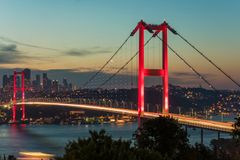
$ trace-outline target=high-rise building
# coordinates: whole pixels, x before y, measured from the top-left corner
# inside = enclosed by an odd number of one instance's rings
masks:
[[[43,73],[43,79],[47,79],[47,73]]]
[[[53,80],[52,83],[52,93],[55,93],[59,91],[59,85],[57,80]]]
[[[26,68],[23,70],[24,74],[25,88],[26,88],[30,89],[31,87],[31,70],[27,68]]]
[[[33,81],[33,87],[34,91],[40,91],[41,89],[41,83],[40,76],[38,73],[36,76],[36,80]]]
[[[4,89],[5,88],[9,85],[9,79],[7,75],[5,75],[7,74],[3,75],[3,80],[2,83],[3,81],[2,85]]]
[[[68,91],[72,91],[73,89],[72,83],[69,83],[68,87]]]
[[[36,76],[36,81],[37,85],[39,85],[40,87],[41,83],[40,76],[38,73]]]
[[[66,78],[64,78],[63,81],[63,89],[64,91],[68,91],[68,83]]]
[[[47,73],[43,73],[43,90],[46,92],[50,92],[52,87],[52,81],[47,77]]]
[[[13,90],[13,85],[14,77],[15,76],[11,75],[9,77],[9,85]]]
[[[27,68],[26,67],[23,71],[24,73],[24,77],[25,79],[30,81],[31,79],[31,70]]]
[[[43,77],[42,81],[43,85],[43,90],[45,91],[47,88],[47,82],[48,80],[47,73],[43,73]]]
[[[51,91],[52,85],[52,80],[51,79],[47,79],[47,83],[46,88],[48,89],[46,89],[48,92]]]

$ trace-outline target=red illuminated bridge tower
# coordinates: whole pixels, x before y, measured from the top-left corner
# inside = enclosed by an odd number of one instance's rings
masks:
[[[22,96],[22,115],[21,120],[24,121],[25,121],[25,103],[24,105],[25,97],[25,92],[24,77],[24,71],[20,72],[18,72],[14,71],[13,82],[13,100],[12,115],[12,122],[15,123],[16,121],[16,110],[17,96],[17,92],[20,91]],[[21,86],[20,89],[17,85],[17,76],[20,75],[21,77]]]
[[[161,76],[162,78],[163,90],[162,109],[162,113],[168,114],[169,112],[169,95],[168,90],[169,92],[168,75],[168,52],[167,35],[167,31],[169,27],[165,20],[162,24],[158,25],[147,24],[143,21],[140,21],[136,27],[131,34],[132,37],[138,30],[139,32],[139,61],[138,80],[138,116],[139,120],[138,121],[140,126],[140,118],[141,116],[144,112],[144,77],[147,76]],[[162,32],[162,41],[163,39],[162,46],[162,69],[149,69],[144,67],[144,48],[145,44],[144,39],[144,31],[146,30],[153,34],[153,37],[157,36],[158,32]]]

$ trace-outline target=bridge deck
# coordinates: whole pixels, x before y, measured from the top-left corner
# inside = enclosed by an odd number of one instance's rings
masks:
[[[202,119],[198,118],[188,117],[183,115],[173,114],[165,114],[150,112],[143,112],[145,113],[141,116],[147,118],[154,118],[160,116],[169,116],[177,120],[180,124],[189,126],[194,127],[207,129],[217,131],[231,133],[234,128],[233,127],[233,123],[231,122],[220,122],[209,120]],[[122,114],[126,114],[134,116],[138,116],[138,112],[135,110],[120,108],[106,107],[93,105],[79,104],[64,103],[54,102],[42,102],[38,101],[32,102],[28,101],[30,102],[25,102],[25,105],[34,105],[53,106],[61,106],[79,108],[91,110],[103,111],[108,112]],[[17,105],[21,105],[23,103],[18,101]]]

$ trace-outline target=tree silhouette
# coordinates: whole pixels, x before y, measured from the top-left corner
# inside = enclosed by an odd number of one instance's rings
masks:
[[[136,147],[160,152],[162,155],[166,155],[170,157],[176,157],[177,154],[181,152],[185,152],[189,147],[187,135],[186,133],[177,122],[177,121],[169,117],[157,117],[159,118],[149,120],[144,123],[143,123],[142,127],[137,130],[134,135],[134,139],[136,140]]]
[[[98,132],[94,131],[89,131],[91,137],[84,139],[79,139],[75,141],[71,141],[67,144],[65,148],[65,152],[62,158],[57,158],[57,160],[211,160],[223,160],[215,155],[214,156],[214,152],[207,147],[203,145],[197,144],[195,146],[191,146],[188,141],[188,138],[186,133],[177,122],[177,121],[169,117],[159,117],[154,119],[151,119],[143,123],[142,127],[137,129],[132,139],[135,144],[136,145],[132,145],[132,140],[127,141],[119,139],[117,140],[111,139],[113,138],[105,133],[104,129]]]
[[[69,142],[65,148],[65,153],[63,157],[64,158],[56,158],[59,160],[157,160],[155,159],[162,160],[168,160],[163,158],[159,152],[149,151],[142,149],[139,150],[133,147],[131,147],[131,141],[124,141],[120,139],[118,140],[113,140],[111,136],[108,136],[104,130],[99,131],[101,132],[91,131],[89,131],[90,135],[90,137],[86,139],[78,139],[77,141],[73,141]]]

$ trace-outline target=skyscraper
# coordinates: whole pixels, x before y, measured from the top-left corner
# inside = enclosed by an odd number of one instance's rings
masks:
[[[41,83],[40,76],[38,73],[36,76],[36,80],[35,80],[31,83],[33,83],[33,89],[36,91],[40,91],[41,89]]]
[[[26,68],[23,70],[24,74],[25,88],[29,88],[27,89],[31,88],[31,70],[27,68]]]
[[[47,79],[47,73],[43,73],[43,79]]]
[[[59,91],[59,85],[57,80],[53,80],[52,83],[52,93],[55,93]]]
[[[43,77],[42,81],[43,85],[43,90],[46,90],[47,88],[47,84],[48,78],[47,77],[47,73],[43,73]]]
[[[31,70],[27,68],[23,70],[25,78],[25,79],[30,81],[31,79]]]
[[[64,78],[63,81],[63,89],[64,91],[68,91],[68,83],[66,78]]]
[[[9,83],[9,79],[7,75],[5,75],[7,74],[3,75],[3,82],[2,80],[3,83],[2,84],[3,88],[6,88]]]
[[[36,76],[36,82],[38,86],[39,84],[39,87],[41,83],[40,76],[38,73]]]
[[[52,81],[47,77],[47,73],[43,73],[43,90],[46,92],[50,92],[51,90],[52,85]]]

